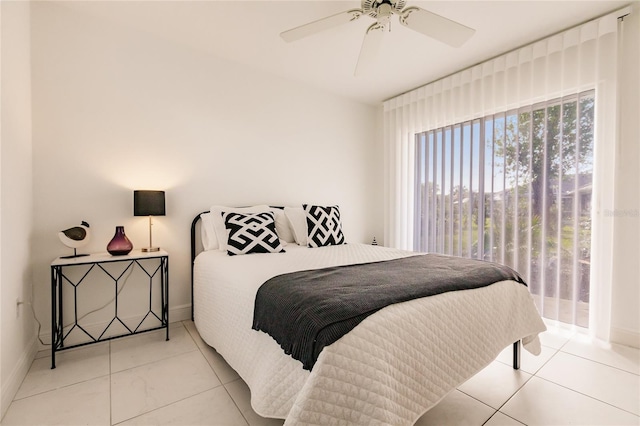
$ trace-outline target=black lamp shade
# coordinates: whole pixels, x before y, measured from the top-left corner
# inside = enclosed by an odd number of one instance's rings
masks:
[[[143,190],[134,190],[134,216],[165,216],[165,191]]]

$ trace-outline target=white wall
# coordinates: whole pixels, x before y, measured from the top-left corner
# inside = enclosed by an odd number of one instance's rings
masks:
[[[30,245],[32,234],[32,155],[31,106],[29,6],[28,2],[10,2],[2,1],[0,5],[1,11],[1,67],[0,71],[1,115],[1,129],[0,204],[1,208],[0,233],[1,355],[0,373],[2,388],[1,415],[5,412],[29,367],[36,352],[34,326],[29,306],[23,305],[17,310],[16,299],[28,302],[31,296]]]
[[[132,217],[132,193],[134,189],[166,189],[167,215],[154,221],[154,242],[170,252],[170,299],[172,308],[186,308],[189,302],[189,226],[194,215],[215,203],[238,205],[261,203],[292,205],[307,202],[340,204],[347,241],[369,242],[374,235],[382,235],[381,198],[378,191],[382,182],[380,142],[375,129],[376,109],[241,66],[69,8],[57,2],[40,2],[32,4],[32,43],[33,137],[35,224],[33,263],[37,314],[49,330],[49,264],[54,258],[71,252],[58,241],[57,232],[86,220],[94,232],[87,252],[104,251],[116,225],[123,225],[134,246],[143,247],[148,241],[147,218]]]
[[[616,182],[614,215],[610,219],[614,221],[614,255],[612,297],[611,340],[620,343],[640,347],[640,199],[638,191],[640,184],[640,89],[640,3],[633,4],[632,13],[624,18],[623,29],[621,64],[619,78],[620,115],[619,126],[619,149],[616,153]]]

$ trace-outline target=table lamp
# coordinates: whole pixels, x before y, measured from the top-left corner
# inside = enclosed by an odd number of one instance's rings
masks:
[[[142,252],[152,252],[159,251],[160,247],[153,247],[152,240],[152,216],[165,216],[165,191],[145,190],[134,190],[134,216],[149,216],[149,247],[141,248]]]

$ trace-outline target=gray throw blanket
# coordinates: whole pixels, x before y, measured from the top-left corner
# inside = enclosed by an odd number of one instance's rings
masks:
[[[427,254],[387,261],[342,266],[288,273],[271,278],[259,288],[255,299],[253,329],[266,332],[276,340],[287,354],[302,362],[304,369],[311,370],[323,348],[333,343],[356,326],[368,316],[391,304],[452,291],[480,288],[503,280],[513,280],[526,285],[522,278],[509,267],[485,261],[432,254]]]

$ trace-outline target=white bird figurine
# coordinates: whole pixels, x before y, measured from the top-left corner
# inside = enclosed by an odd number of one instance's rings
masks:
[[[77,254],[77,248],[87,245],[91,237],[90,226],[86,221],[82,221],[80,226],[76,226],[59,232],[58,235],[61,242],[66,246],[74,249],[74,254],[71,256],[64,256],[67,258],[86,256],[86,254]]]

